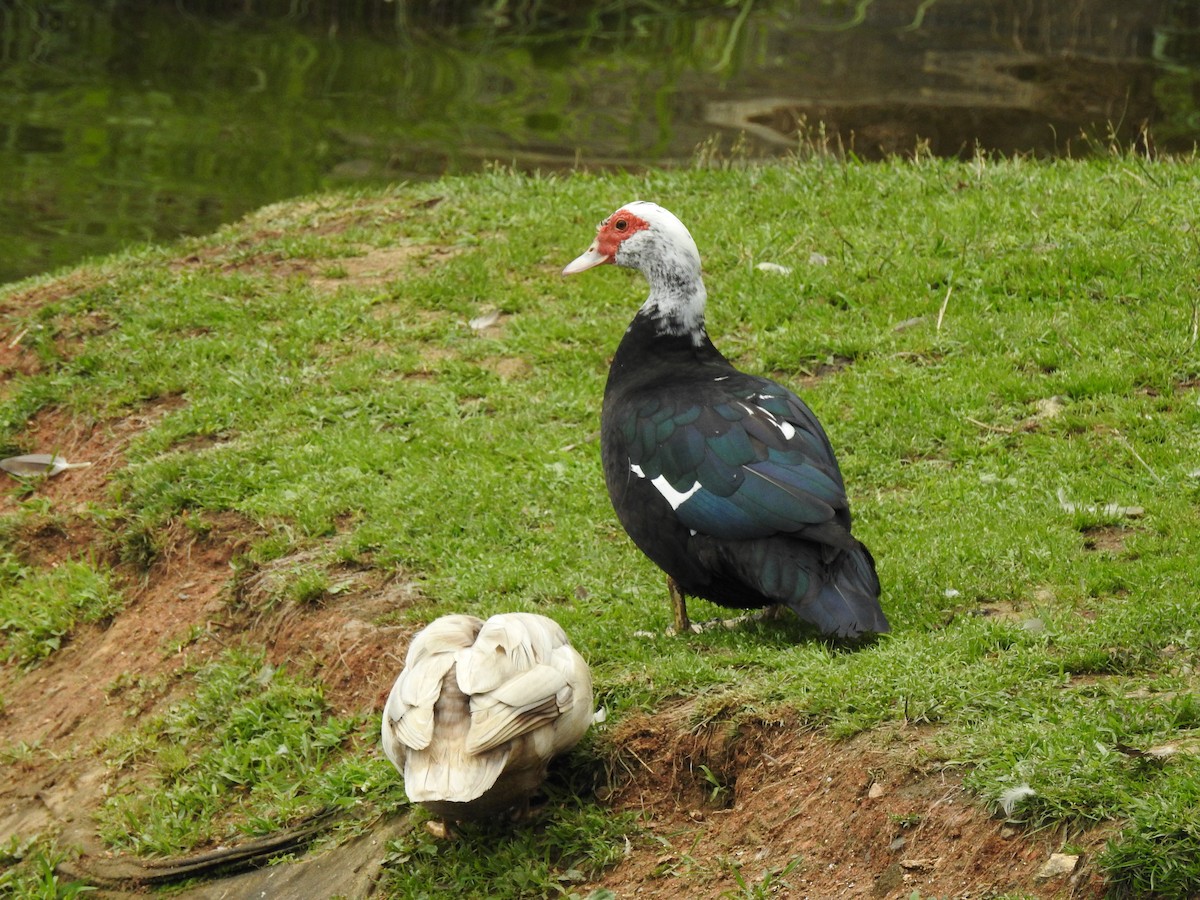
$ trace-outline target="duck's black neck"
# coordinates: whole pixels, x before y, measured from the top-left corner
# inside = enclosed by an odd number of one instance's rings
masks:
[[[655,380],[666,377],[666,373],[695,372],[695,366],[732,369],[731,365],[715,347],[701,324],[698,330],[663,327],[663,320],[643,307],[635,317],[622,339],[612,362],[609,380],[610,385],[628,380]]]

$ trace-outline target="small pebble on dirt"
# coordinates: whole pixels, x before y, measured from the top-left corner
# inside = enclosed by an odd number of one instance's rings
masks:
[[[1078,855],[1056,853],[1051,855],[1047,861],[1038,871],[1035,876],[1038,880],[1047,880],[1067,876],[1074,872],[1078,864],[1079,859]]]

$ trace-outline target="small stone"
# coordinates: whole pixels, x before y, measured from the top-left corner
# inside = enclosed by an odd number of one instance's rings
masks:
[[[889,850],[895,852],[900,850],[907,844],[907,839],[903,836],[899,836],[889,843]]]
[[[1068,876],[1074,872],[1078,864],[1079,859],[1078,855],[1056,853],[1051,855],[1047,861],[1038,871],[1034,877],[1040,880],[1046,880]]]
[[[868,798],[873,800],[878,799],[884,795],[884,787],[878,782],[873,782],[870,787],[867,794]]]

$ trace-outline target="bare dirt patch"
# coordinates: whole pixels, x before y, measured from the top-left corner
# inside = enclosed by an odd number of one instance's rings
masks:
[[[58,408],[46,409],[29,420],[20,438],[23,453],[52,453],[77,463],[90,463],[89,467],[69,470],[51,478],[29,483],[35,495],[49,501],[58,512],[68,514],[80,512],[87,502],[103,500],[111,473],[125,465],[125,453],[132,439],[184,404],[182,397],[168,396],[154,400],[135,412],[115,419],[102,421],[76,417]],[[14,512],[21,499],[17,492],[5,491],[0,497],[0,513]],[[6,474],[7,486],[15,484]]]
[[[1120,525],[1105,525],[1101,526],[1093,526],[1082,529],[1084,540],[1083,547],[1088,550],[1115,555],[1119,555],[1125,552],[1127,539],[1136,530]]]
[[[285,203],[267,207],[247,217],[246,223],[258,226],[258,230],[238,239],[217,246],[202,248],[170,264],[175,271],[196,268],[226,272],[245,271],[282,278],[303,277],[315,290],[331,293],[343,287],[383,286],[399,270],[415,266],[426,269],[461,253],[461,248],[438,244],[409,242],[380,247],[364,244],[348,244],[345,251],[351,255],[313,259],[265,246],[299,230],[311,235],[327,237],[342,234],[355,227],[404,220],[414,213],[437,206],[445,198],[433,197],[402,207],[385,198],[365,202],[348,210],[342,207],[328,208],[318,200],[304,203]]]
[[[36,353],[23,342],[27,332],[23,325],[9,329],[0,335],[0,385],[19,375],[34,375],[41,371],[42,364]]]
[[[335,566],[330,573],[330,585],[322,598],[308,604],[279,600],[290,572],[301,566],[321,565],[321,559],[328,556],[330,547],[320,546],[262,565],[236,586],[237,605],[249,611],[260,610],[246,627],[250,634],[262,639],[273,663],[313,673],[321,679],[333,710],[340,715],[380,709],[401,668],[414,628],[378,624],[420,600],[421,595],[412,582],[401,575],[367,567]]]
[[[120,730],[135,725],[137,717],[165,698],[176,674],[199,656],[212,655],[218,644],[192,644],[192,626],[218,628],[224,606],[219,599],[230,575],[229,562],[242,536],[230,534],[227,521],[219,537],[201,540],[184,525],[174,529],[165,554],[143,578],[126,571],[123,581],[128,604],[111,622],[79,627],[65,646],[28,673],[11,664],[0,670],[0,695],[6,699],[2,717],[8,747],[29,747],[19,766],[7,767],[0,776],[0,840],[53,827],[85,846],[97,844],[88,817],[102,796],[107,770],[93,753],[100,742]],[[74,555],[87,550],[73,546]]]
[[[386,284],[396,272],[415,263],[422,267],[428,267],[455,256],[460,251],[448,248],[419,244],[401,244],[378,248],[373,247],[365,248],[362,255],[324,261],[318,272],[311,280],[312,286],[318,290],[335,291],[344,286],[376,286]],[[335,278],[327,274],[329,270],[341,270]]]
[[[179,693],[182,673],[240,642],[268,646],[273,663],[316,669],[326,681],[332,706],[340,713],[377,708],[398,670],[409,635],[400,628],[376,627],[373,620],[412,598],[403,578],[366,569],[335,573],[330,601],[303,608],[283,603],[256,609],[234,602],[237,582],[234,559],[263,534],[260,527],[234,513],[178,516],[156,540],[162,549],[147,570],[120,561],[114,543],[92,517],[90,506],[105,501],[112,473],[123,466],[130,439],[184,402],[167,396],[120,420],[100,421],[75,418],[55,408],[32,417],[21,439],[31,450],[45,449],[91,465],[0,494],[0,512],[16,513],[30,495],[43,501],[15,532],[14,548],[30,564],[51,568],[67,559],[90,557],[113,566],[115,578],[128,603],[112,620],[78,627],[63,647],[28,672],[13,663],[0,667],[2,747],[13,759],[0,773],[0,843],[12,835],[27,837],[49,830],[92,855],[102,853],[91,819],[112,776],[96,751],[103,741],[161,709]]]
[[[42,371],[43,365],[37,354],[30,346],[30,332],[42,326],[28,324],[20,318],[44,306],[96,286],[102,280],[100,276],[86,269],[80,269],[60,278],[0,297],[0,315],[7,319],[6,326],[0,333],[0,386],[19,375],[33,375]],[[72,335],[104,330],[103,317],[97,313],[82,317],[72,328]],[[60,349],[69,349],[76,342],[65,338]]]
[[[229,248],[194,253],[175,264],[175,268],[200,267],[226,272],[249,272],[268,275],[281,279],[302,278],[316,290],[330,294],[346,286],[359,288],[385,285],[398,271],[415,266],[426,269],[458,254],[461,250],[425,244],[409,243],[380,247],[365,245],[357,246],[357,255],[335,256],[315,259],[290,255],[280,250],[260,248],[260,242],[281,236],[269,231]]]
[[[743,884],[780,897],[847,898],[980,897],[1015,891],[1030,897],[1098,897],[1103,895],[1101,880],[1085,860],[1072,876],[1040,881],[1036,872],[1065,839],[1060,832],[1029,833],[990,815],[963,787],[959,776],[926,762],[922,730],[908,727],[837,742],[806,730],[794,717],[687,728],[690,703],[620,723],[615,739],[624,752],[625,777],[611,798],[614,807],[641,811],[654,838],[598,883],[620,896],[712,898],[745,895]],[[1091,851],[1102,845],[1104,834],[1071,835],[1072,842]]]
[[[530,377],[533,373],[533,365],[527,360],[520,357],[488,357],[481,361],[480,365],[498,376],[503,381],[521,380]]]
[[[101,276],[85,267],[49,281],[38,283],[24,290],[12,292],[0,298],[0,314],[7,316],[22,314],[84,291],[99,284],[103,280]]]
[[[405,580],[369,569],[346,572],[328,601],[306,605],[284,602],[258,612],[237,598],[234,559],[261,531],[235,514],[208,517],[201,528],[180,518],[172,524],[162,553],[146,573],[118,565],[117,572],[129,602],[110,622],[79,627],[65,646],[28,673],[10,665],[0,670],[5,749],[28,748],[0,774],[0,843],[13,834],[27,836],[52,829],[64,843],[82,847],[85,857],[105,855],[91,821],[113,776],[96,752],[104,740],[165,708],[185,687],[179,676],[238,644],[265,646],[273,664],[315,674],[324,683],[333,712],[342,715],[378,709],[401,665],[412,630],[373,622],[417,596]]]

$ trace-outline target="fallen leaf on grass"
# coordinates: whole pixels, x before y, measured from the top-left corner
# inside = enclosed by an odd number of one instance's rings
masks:
[[[1127,756],[1135,758],[1148,758],[1158,760],[1165,760],[1180,754],[1193,755],[1200,753],[1200,747],[1196,746],[1194,742],[1190,743],[1184,742],[1173,742],[1151,747],[1144,750],[1119,743],[1114,746],[1117,751]]]
[[[892,329],[895,332],[900,332],[916,326],[922,323],[926,317],[922,316],[918,316],[905,319],[895,324]]]
[[[1061,414],[1066,407],[1066,401],[1064,397],[1057,395],[1048,398],[1040,399],[1035,402],[1036,413],[1025,421],[1036,420],[1041,420],[1054,418]]]
[[[995,433],[1010,434],[1035,430],[1044,421],[1058,417],[1066,408],[1066,400],[1062,396],[1056,395],[1034,401],[1035,412],[1013,426],[993,425],[968,416],[964,419],[978,427]]]

